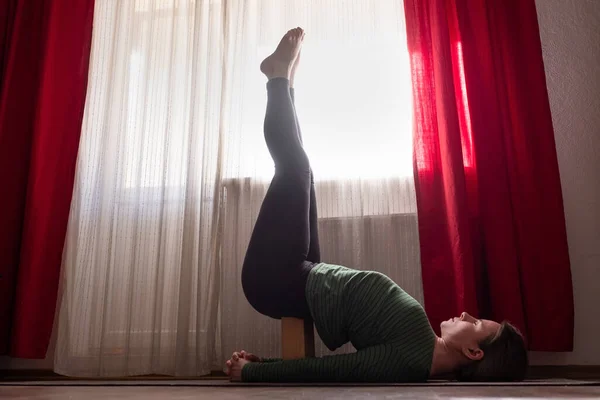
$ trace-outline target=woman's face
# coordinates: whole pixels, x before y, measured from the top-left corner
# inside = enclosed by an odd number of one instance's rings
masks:
[[[477,319],[465,312],[458,317],[452,318],[441,323],[441,336],[448,345],[462,351],[469,359],[479,359],[483,357],[483,353],[479,348],[479,343],[490,336],[495,335],[499,330],[501,325],[494,321],[482,319]]]

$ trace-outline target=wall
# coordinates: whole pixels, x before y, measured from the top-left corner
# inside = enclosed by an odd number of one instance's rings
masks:
[[[598,289],[600,285],[600,0],[536,0],[550,100],[552,110],[564,200],[575,297],[575,352],[560,354],[532,353],[532,364],[577,364],[600,365],[600,297]],[[13,368],[51,369],[52,365],[52,355],[45,360],[19,360],[0,357],[0,369]]]
[[[557,354],[532,353],[532,362],[538,364],[577,364],[600,365],[600,274],[600,0],[536,0],[546,74],[553,119],[564,201],[575,301],[575,347],[573,353]]]

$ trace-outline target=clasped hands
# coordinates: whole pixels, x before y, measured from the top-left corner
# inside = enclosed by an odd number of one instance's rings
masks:
[[[234,352],[231,358],[226,363],[227,370],[227,374],[230,378],[230,381],[241,381],[242,375],[242,370],[245,365],[252,362],[260,362],[261,360],[259,357],[251,353],[246,352],[244,349],[239,352]]]

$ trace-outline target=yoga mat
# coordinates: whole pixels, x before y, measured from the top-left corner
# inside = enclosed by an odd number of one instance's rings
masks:
[[[521,382],[468,382],[446,381],[431,381],[420,383],[233,383],[223,379],[217,380],[159,380],[58,380],[36,381],[0,381],[0,386],[34,386],[38,387],[57,386],[67,386],[78,387],[85,386],[108,387],[118,386],[127,387],[213,387],[415,387],[448,386],[534,386],[600,386],[600,381],[595,381],[564,379],[550,379],[528,380]]]

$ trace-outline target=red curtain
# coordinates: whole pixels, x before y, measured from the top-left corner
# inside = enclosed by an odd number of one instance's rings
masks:
[[[41,0],[35,1],[5,0],[0,5],[0,182],[2,193],[0,197],[0,353],[16,357],[41,358],[45,356],[51,335],[56,303],[62,253],[70,205],[86,90],[94,0]]]
[[[415,113],[414,157],[425,304],[433,325],[438,328],[440,322],[463,311],[498,320],[510,320],[524,332],[531,350],[552,351],[573,350],[573,296],[560,181],[534,0],[405,0],[408,43],[411,59]]]

